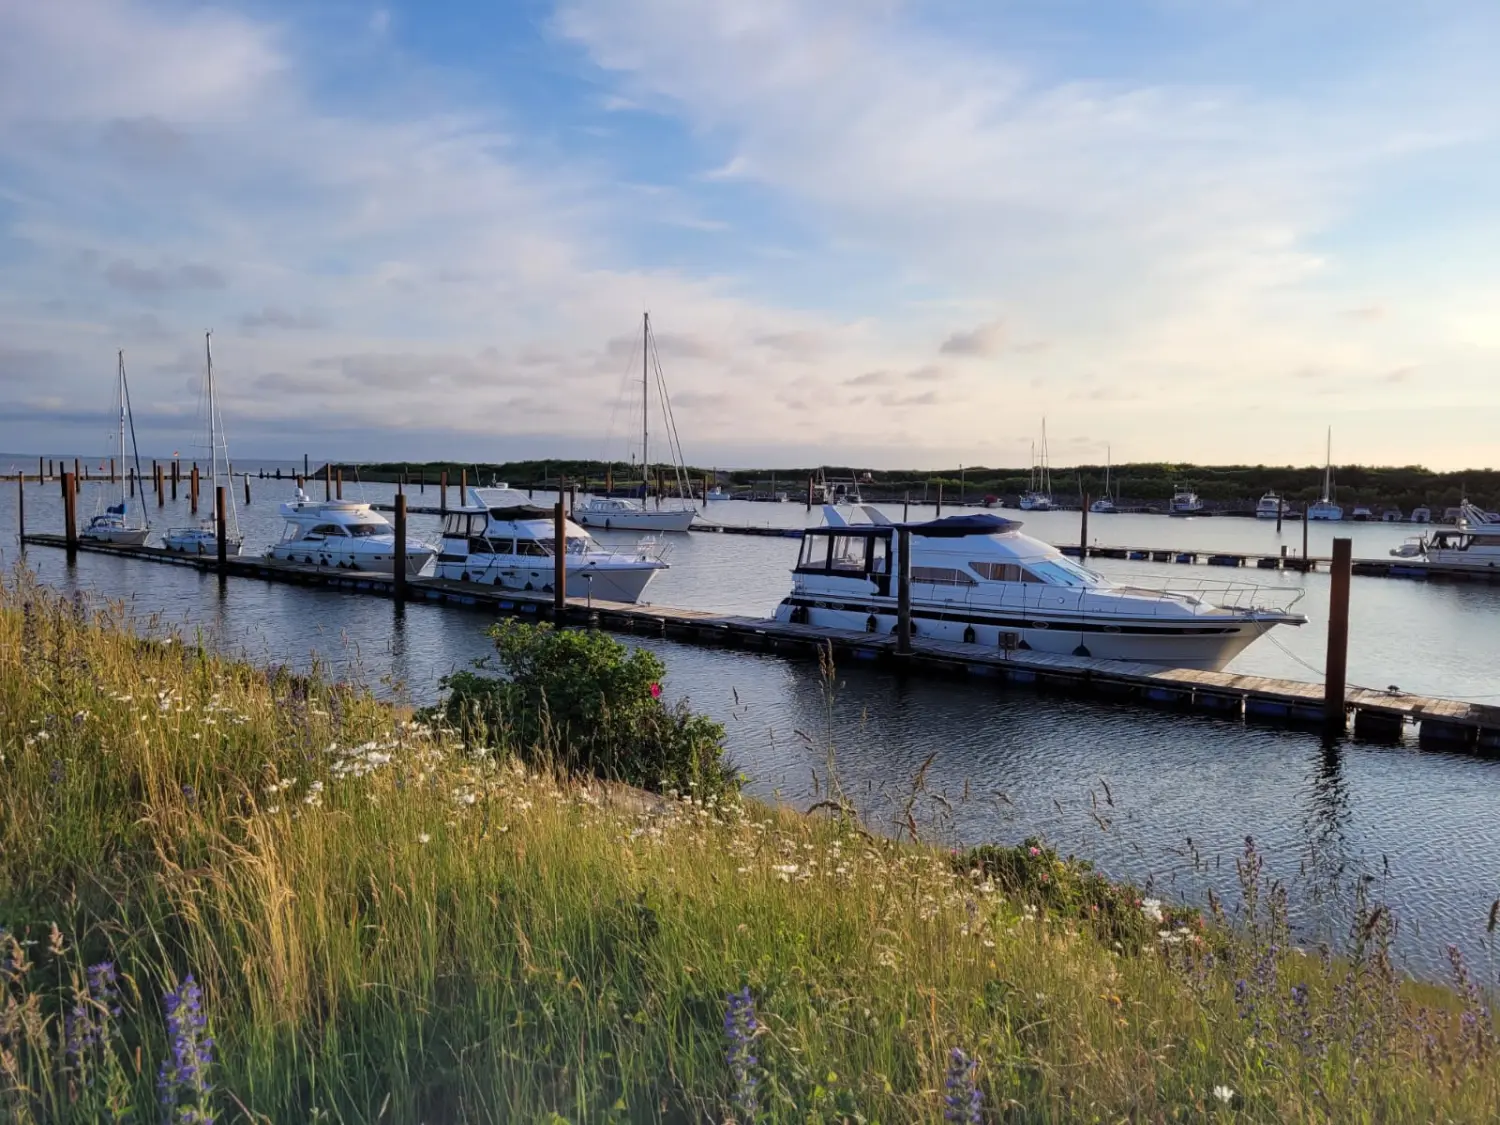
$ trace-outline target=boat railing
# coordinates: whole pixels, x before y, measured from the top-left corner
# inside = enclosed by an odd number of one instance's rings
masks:
[[[1114,592],[1152,600],[1162,607],[1172,604],[1197,606],[1206,605],[1241,612],[1257,611],[1290,613],[1306,594],[1305,588],[1289,586],[1271,586],[1250,582],[1239,582],[1208,578],[1182,578],[1157,575],[1121,575],[1115,583]]]

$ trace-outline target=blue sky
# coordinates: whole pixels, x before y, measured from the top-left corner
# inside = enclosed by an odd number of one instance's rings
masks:
[[[509,3],[186,4],[175,0],[0,0],[0,450],[87,453],[104,441],[116,348],[124,347],[147,453],[186,446],[195,428],[202,332],[211,327],[231,446],[249,456],[505,458],[629,454],[617,406],[641,309],[650,308],[688,457],[701,463],[1024,464],[1045,414],[1055,462],[1145,459],[1313,463],[1331,424],[1340,461],[1494,465],[1500,417],[1500,67],[1500,8],[1492,4],[1237,0],[759,0],[515,0]]]

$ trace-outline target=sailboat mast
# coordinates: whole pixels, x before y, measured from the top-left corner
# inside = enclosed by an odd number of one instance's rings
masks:
[[[210,437],[211,475],[211,496],[217,497],[217,455],[216,408],[211,355],[211,330],[205,333],[206,371]],[[217,525],[217,502],[215,499],[213,508],[215,525]]]
[[[1331,425],[1327,432],[1327,439],[1325,455],[1325,479],[1322,500],[1327,503],[1331,498]]]
[[[649,431],[649,377],[648,373],[649,355],[649,311],[643,314],[643,356],[642,379],[643,400],[642,411],[642,452],[643,486],[642,498],[643,502],[649,497],[649,488],[650,480],[648,447]]]
[[[120,499],[123,506],[126,499],[126,464],[124,454],[125,416],[126,411],[124,377],[123,348],[117,352],[117,378],[119,398],[119,438],[118,447],[120,474]]]

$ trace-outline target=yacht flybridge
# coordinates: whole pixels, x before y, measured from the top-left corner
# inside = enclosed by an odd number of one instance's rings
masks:
[[[79,533],[81,539],[121,546],[138,547],[145,545],[150,529],[145,507],[143,492],[140,514],[135,520],[131,518],[127,493],[125,455],[125,432],[128,418],[132,442],[137,481],[144,491],[138,451],[135,447],[133,420],[130,410],[123,353],[122,349],[117,355],[117,376],[119,407],[118,446],[120,457],[120,492],[118,502],[95,514]]]
[[[910,530],[912,624],[916,635],[948,641],[1211,670],[1219,669],[1277,624],[1305,624],[1303,615],[1261,603],[1268,592],[1259,587],[1222,587],[1218,605],[1194,593],[1116,585],[1020,531],[1021,523],[984,512],[898,525],[867,505],[864,523],[847,524],[835,509],[824,507],[826,526],[806,531],[790,594],[776,609],[776,620],[889,634],[897,625],[898,529]]]
[[[300,487],[294,499],[280,504],[280,512],[287,522],[282,540],[268,549],[267,557],[293,562],[388,574],[394,572],[396,553],[395,531],[384,517],[373,511],[369,503],[346,500],[313,501]],[[404,570],[409,575],[416,576],[436,554],[436,549],[422,542],[409,540],[406,548]]]
[[[444,521],[441,550],[437,557],[436,574],[441,578],[484,583],[520,591],[550,591],[553,587],[555,561],[554,512],[532,504],[523,492],[503,487],[469,489],[469,505],[449,512]],[[568,593],[573,596],[587,595],[609,601],[636,603],[657,572],[668,568],[657,547],[648,540],[629,550],[609,550],[601,547],[584,528],[570,520],[565,522],[565,562]]]

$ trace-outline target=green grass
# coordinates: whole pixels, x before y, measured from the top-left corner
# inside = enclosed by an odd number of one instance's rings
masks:
[[[1493,1024],[1481,996],[1399,980],[1383,952],[1389,917],[1367,909],[1348,957],[1328,958],[1288,947],[1281,898],[1246,857],[1251,923],[1237,930],[1168,915],[1036,846],[959,855],[871,836],[850,821],[770,810],[754,803],[707,804],[528,774],[503,753],[474,754],[361,693],[221,661],[188,645],[137,639],[113,612],[94,616],[20,577],[0,601],[0,927],[0,1121],[104,1120],[111,1105],[141,1123],[157,1119],[156,1072],[170,1050],[160,998],[192,972],[215,1040],[211,1100],[219,1121],[742,1121],[723,1030],[727,994],[748,986],[762,1026],[753,1043],[759,1121],[941,1121],[953,1048],[972,1056],[986,1121],[1486,1121],[1500,1113]],[[118,1017],[91,1005],[84,970],[110,960],[122,978]],[[81,1000],[104,1043],[69,1055],[67,1015]]]

